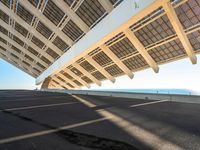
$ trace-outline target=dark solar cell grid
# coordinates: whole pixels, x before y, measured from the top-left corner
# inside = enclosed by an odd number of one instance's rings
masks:
[[[61,81],[65,83],[65,80],[58,76],[56,77]]]
[[[80,67],[81,65],[86,71],[91,72],[95,70],[95,68],[87,61],[82,61],[84,62],[80,63]]]
[[[93,82],[93,81],[86,76],[83,76],[81,79],[85,81],[85,82],[89,84]]]
[[[42,68],[42,69],[46,69],[43,65],[38,62],[36,64]]]
[[[23,47],[24,46],[24,42],[14,35],[13,36],[13,40]]]
[[[0,2],[1,2],[9,8],[10,6],[10,0],[0,0]]]
[[[22,62],[29,67],[30,65],[30,64],[23,60]]]
[[[36,57],[38,54],[38,52],[31,47],[29,45],[28,50],[28,51],[35,55]]]
[[[68,89],[66,87],[62,86],[61,87],[61,88],[66,89]]]
[[[100,52],[94,56],[93,57],[93,58],[96,62],[102,66],[106,65],[112,62],[112,60],[102,51]]]
[[[32,68],[40,74],[41,72],[41,71],[34,67]]]
[[[36,30],[40,33],[46,38],[48,39],[51,35],[52,33],[52,31],[41,22],[39,21],[38,25],[37,26]]]
[[[85,60],[83,57],[79,59],[75,62],[79,63],[83,62]]]
[[[78,86],[82,86],[82,84],[78,81],[76,80],[72,81],[78,85]]]
[[[51,63],[46,57],[42,56],[41,55],[41,60],[43,60],[46,64],[50,65]]]
[[[40,48],[42,49],[45,44],[40,40],[36,37],[34,35],[31,40],[32,42]]]
[[[107,44],[108,46],[117,41],[125,36],[123,32],[122,32],[118,34],[106,42],[105,41],[106,46]]]
[[[110,66],[109,66],[105,68],[106,71],[113,76],[116,76],[121,74],[124,72],[115,64]]]
[[[83,33],[83,31],[71,20],[69,20],[69,21],[65,26],[62,31],[70,38],[74,41],[80,37]]]
[[[63,51],[67,49],[69,47],[62,39],[57,36],[53,42],[52,43],[61,50]]]
[[[81,5],[77,10],[76,13],[89,27],[97,20],[106,12],[105,10],[98,1],[99,0],[84,0],[84,1]]]
[[[17,15],[19,16],[25,21],[29,24],[31,25],[32,19],[33,19],[33,15],[21,5],[20,4],[16,5],[18,6],[17,9]]]
[[[18,65],[18,67],[23,68],[21,69],[25,70],[29,72],[29,69],[25,68],[27,67],[22,66],[22,67]],[[15,61],[12,62],[16,63]],[[18,64],[19,63],[17,63],[17,64]]]
[[[103,74],[98,71],[93,72],[92,74],[95,78],[99,80],[103,80],[107,78],[103,75]]]
[[[28,32],[26,29],[16,22],[15,23],[15,30],[17,31],[25,37],[27,36]]]
[[[194,25],[195,25],[200,22],[200,1],[198,0],[188,0],[187,2],[181,5],[175,9],[178,17],[184,28],[186,29]]]
[[[11,59],[12,60],[7,59],[8,61],[17,66],[20,68],[24,69],[28,71],[29,70],[21,66],[19,66],[19,64],[15,61]],[[5,55],[4,54],[4,56],[5,56]]]
[[[30,61],[33,62],[34,60],[34,59],[30,57],[30,56],[25,54],[24,57]],[[38,63],[37,64],[38,66]],[[39,64],[39,66],[40,66],[40,65]],[[43,68],[43,67],[42,66],[42,68]]]
[[[109,0],[113,5],[119,0]]]
[[[39,0],[28,0],[34,7],[38,7],[37,6],[39,2]]]
[[[64,0],[70,7],[71,5],[72,4],[74,0]]]
[[[8,24],[9,22],[9,16],[7,14],[0,10],[0,18],[5,22]]]
[[[66,77],[71,80],[72,79],[74,78],[65,72],[63,71],[59,72],[64,75]]]
[[[195,51],[200,50],[200,30],[197,31],[192,33],[188,35],[188,37],[192,46]]]
[[[69,69],[72,69],[73,67],[74,66],[70,65],[66,67]]]
[[[13,56],[15,59],[19,59],[19,57],[12,53],[10,53],[12,57]]]
[[[117,7],[120,3],[124,1],[125,0],[116,0],[118,1],[114,3],[114,7]]]
[[[74,67],[70,69],[72,72],[78,76],[84,75],[76,68]]]
[[[21,53],[21,50],[20,50],[14,46],[12,44],[11,48],[15,51],[19,53]]]
[[[170,0],[170,1],[173,5],[174,6],[175,6],[181,2],[183,0]]]
[[[0,49],[4,51],[6,51],[6,49],[0,45]]]
[[[7,59],[7,56],[4,54],[0,52],[0,53],[3,57]]]
[[[48,0],[48,2],[44,10],[43,14],[52,22],[57,26],[64,16],[66,14],[57,6],[56,5],[56,4],[50,0]]]
[[[74,86],[69,83],[66,84],[72,88],[74,88]]]
[[[99,47],[94,50],[88,53],[89,56],[93,56],[101,51],[101,49]]]
[[[148,65],[144,59],[139,53],[138,55],[134,56],[123,61],[123,62],[129,69],[133,71],[144,67],[147,67]]]
[[[129,40],[128,38],[125,38],[120,41],[116,43],[111,46],[110,47],[111,51],[119,58],[121,58],[130,54],[131,53],[137,52],[136,48],[135,48]]]
[[[6,35],[8,35],[8,30],[7,30],[3,27],[0,25],[0,32],[1,32]]]
[[[4,39],[0,37],[0,41],[4,43],[5,44],[7,44],[7,41]]]
[[[175,32],[169,20],[166,15],[163,16],[154,21],[137,31],[135,33],[136,36],[144,46],[147,46],[163,39],[171,35],[175,34]]]
[[[129,27],[134,30],[135,30],[140,27],[144,24],[148,22],[158,16],[164,12],[163,8],[161,7],[157,9],[152,12],[143,18],[132,25]]]
[[[172,59],[172,58],[184,55],[185,53],[184,49],[180,41],[180,40],[177,39],[177,40],[172,41],[166,44],[160,46],[148,51],[151,56],[156,62],[161,63],[159,62],[164,62],[164,61]]]
[[[59,83],[53,79],[52,81],[56,83],[58,86],[59,84]]]
[[[55,59],[59,57],[59,55],[50,48],[49,47],[46,51],[46,53],[47,53]]]

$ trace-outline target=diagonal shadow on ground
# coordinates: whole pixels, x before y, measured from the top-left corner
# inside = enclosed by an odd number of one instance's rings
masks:
[[[60,130],[56,132],[53,133],[64,139],[68,142],[76,145],[94,149],[107,150],[137,150],[139,149],[127,143],[120,141],[110,139],[99,137],[96,136],[83,133],[76,132],[69,130]],[[51,126],[47,124],[42,123],[27,117],[25,117],[19,114],[20,113],[11,112],[13,111],[2,110],[3,113],[9,114],[13,116],[17,117],[25,121],[28,121],[46,128],[49,129],[55,129],[55,130],[59,129],[59,128]]]

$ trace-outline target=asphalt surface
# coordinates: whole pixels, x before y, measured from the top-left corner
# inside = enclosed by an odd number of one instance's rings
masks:
[[[167,101],[141,100],[109,97],[81,95],[72,96],[67,94],[33,91],[0,90],[0,150],[86,150],[116,150],[159,149],[177,149],[196,150],[200,149],[200,104],[195,104],[179,103]]]

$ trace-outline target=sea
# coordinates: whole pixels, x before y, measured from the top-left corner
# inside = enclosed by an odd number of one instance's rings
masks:
[[[194,90],[184,89],[103,89],[99,90],[98,88],[98,91],[105,91],[120,92],[136,93],[148,93],[157,94],[155,93],[160,94],[171,94],[186,95],[200,95],[200,92],[192,91]]]

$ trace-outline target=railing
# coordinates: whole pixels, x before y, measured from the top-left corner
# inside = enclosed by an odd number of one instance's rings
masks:
[[[50,89],[41,89],[41,91],[52,92],[57,92],[71,94],[89,95],[103,96],[120,97],[126,98],[151,100],[167,100],[177,102],[194,103],[200,103],[200,96],[196,95],[187,95],[169,94],[165,94],[155,93],[157,94],[151,93],[135,93],[125,92],[107,91],[101,91],[83,90],[74,90]]]

